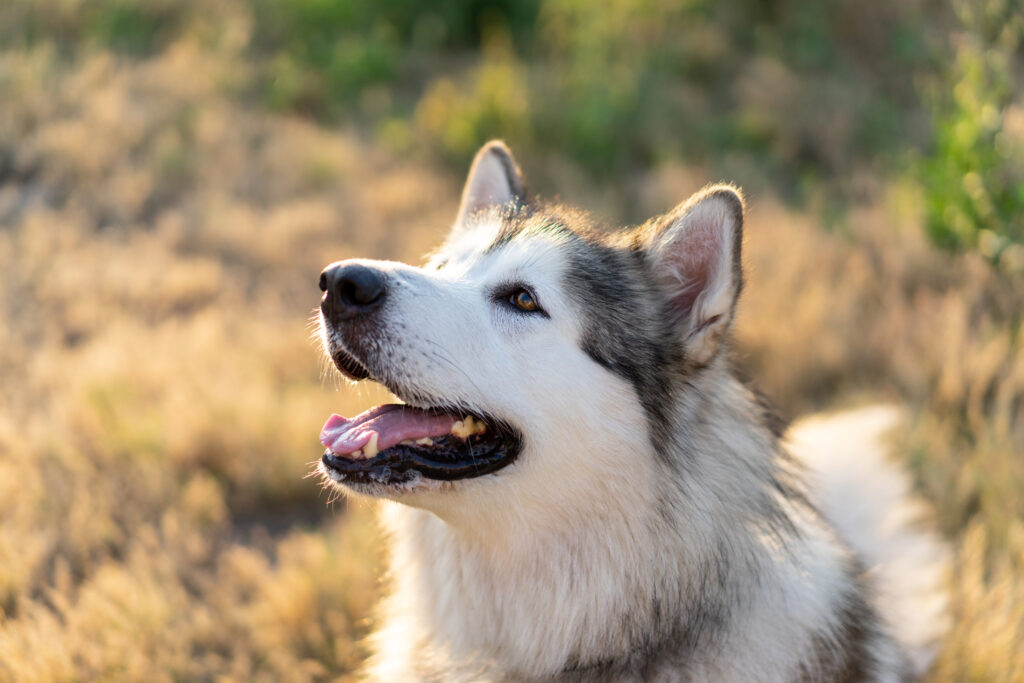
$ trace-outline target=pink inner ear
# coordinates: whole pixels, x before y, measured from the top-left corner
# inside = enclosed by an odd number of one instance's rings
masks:
[[[501,205],[510,200],[511,196],[506,183],[501,177],[492,174],[484,177],[480,181],[473,189],[472,202],[472,210],[477,210],[489,207]]]
[[[666,247],[661,264],[666,284],[670,289],[671,313],[673,323],[678,323],[690,317],[700,295],[705,292],[716,273],[718,257],[723,247],[721,231],[716,228],[711,221],[703,221],[692,226],[687,230],[680,230]],[[699,321],[693,321],[694,328],[700,325]]]
[[[482,154],[477,160],[471,170],[465,190],[458,220],[461,221],[480,211],[504,205],[517,197],[516,189],[513,185],[514,179],[510,177],[509,172],[498,151],[491,150]],[[513,167],[512,172],[514,172],[514,162],[508,161]]]

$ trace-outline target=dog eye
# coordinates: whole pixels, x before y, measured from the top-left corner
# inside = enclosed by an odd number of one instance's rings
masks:
[[[521,288],[511,294],[509,299],[510,303],[519,309],[526,312],[532,312],[537,310],[538,306],[533,296],[528,290]]]

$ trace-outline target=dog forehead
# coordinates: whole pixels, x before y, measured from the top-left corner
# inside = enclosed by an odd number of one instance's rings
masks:
[[[492,216],[468,226],[456,228],[446,241],[441,250],[434,258],[443,262],[445,272],[457,274],[464,274],[487,253],[491,245],[502,230],[502,222],[498,216]]]
[[[533,232],[522,232],[516,239],[493,245],[487,254],[488,271],[495,274],[502,274],[506,277],[518,277],[534,282],[560,279],[570,261],[569,255],[571,245],[565,236],[553,233]]]
[[[450,239],[439,256],[443,261],[442,275],[448,279],[478,281],[496,284],[500,281],[522,279],[524,283],[549,284],[558,280],[570,264],[573,241],[568,232],[527,225],[511,225],[498,220],[482,223]]]

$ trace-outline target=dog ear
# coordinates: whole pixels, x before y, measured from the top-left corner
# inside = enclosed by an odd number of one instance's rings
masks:
[[[510,203],[526,203],[526,190],[523,177],[510,151],[502,141],[493,140],[482,147],[477,154],[471,167],[462,195],[461,204],[455,224],[456,229],[466,224],[475,214]]]
[[[667,294],[666,314],[683,336],[686,356],[696,365],[705,365],[713,359],[731,325],[738,296],[742,287],[741,249],[744,202],[738,190],[725,184],[705,188],[658,221],[647,238],[646,249],[656,280]]]

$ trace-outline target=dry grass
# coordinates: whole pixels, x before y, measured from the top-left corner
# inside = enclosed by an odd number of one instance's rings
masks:
[[[317,298],[316,273],[329,260],[355,255],[414,259],[438,241],[453,211],[458,189],[453,178],[385,156],[352,137],[291,119],[260,116],[225,92],[246,68],[242,60],[185,42],[149,60],[124,62],[101,53],[70,67],[46,49],[0,53],[0,470],[0,680],[308,680],[349,676],[362,655],[358,642],[376,593],[380,544],[365,509],[343,514],[304,475],[319,451],[315,434],[326,415],[372,402],[380,393],[331,392],[305,321]],[[895,186],[850,218],[848,231],[830,233],[766,198],[754,198],[746,243],[751,281],[743,303],[738,347],[743,363],[788,414],[881,398],[907,402],[916,416],[899,449],[957,553],[953,585],[955,629],[935,669],[934,681],[1009,681],[1024,678],[1024,388],[1024,280],[996,272],[976,257],[938,254],[922,238],[919,202],[912,187]],[[705,181],[699,171],[667,168],[629,184],[633,205],[663,210]],[[570,182],[559,189],[596,207],[607,203]]]

